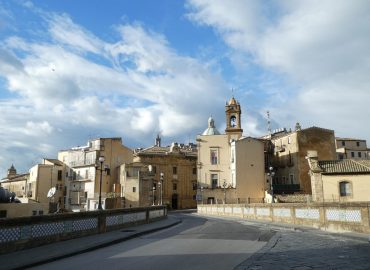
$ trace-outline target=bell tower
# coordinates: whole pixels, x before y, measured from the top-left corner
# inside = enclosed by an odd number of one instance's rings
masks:
[[[240,138],[242,136],[243,130],[241,127],[241,110],[239,102],[236,101],[234,97],[232,97],[226,104],[225,108],[226,118],[226,128],[225,133],[228,135],[236,135],[237,138]]]

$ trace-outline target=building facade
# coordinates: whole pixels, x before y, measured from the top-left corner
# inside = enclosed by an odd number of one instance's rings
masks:
[[[58,153],[58,160],[62,161],[66,166],[65,176],[66,182],[65,202],[66,208],[75,211],[84,211],[97,209],[100,190],[100,176],[102,176],[101,187],[101,193],[103,208],[105,208],[105,198],[110,197],[114,197],[120,194],[119,177],[120,168],[121,164],[132,162],[133,156],[132,150],[122,144],[122,138],[99,138],[97,139],[88,141],[88,145],[81,147],[75,147],[67,150],[63,150]],[[102,158],[105,160],[101,163],[98,158]]]
[[[357,160],[366,159],[370,159],[369,154],[369,150],[367,146],[366,140],[351,138],[341,138],[337,137],[336,140],[336,145],[337,159],[359,159]]]
[[[125,199],[125,207],[147,206],[164,204],[173,209],[179,209],[194,208],[196,204],[197,181],[196,166],[197,153],[196,146],[192,144],[186,145],[174,143],[170,146],[162,147],[160,144],[160,138],[157,136],[156,145],[145,149],[137,149],[134,154],[134,159],[132,163],[121,164],[120,173],[122,191],[122,195]]]
[[[34,166],[29,170],[29,174],[28,191],[29,198],[36,202],[43,203],[57,203],[57,209],[65,209],[65,203],[64,198],[66,190],[64,173],[65,171],[65,164],[55,159],[43,159],[42,163]],[[54,192],[49,192],[52,188],[56,188]]]
[[[319,160],[316,151],[309,151],[307,155],[308,161],[310,168],[310,174],[312,189],[312,197],[314,202],[370,202],[370,160],[353,160],[349,159],[335,160]]]
[[[28,191],[29,173],[19,174],[18,175],[17,171],[12,163],[10,168],[8,169],[7,176],[0,181],[0,186],[6,189],[10,192],[14,192],[17,198],[25,203],[30,196],[30,195]]]
[[[250,201],[252,199],[260,202],[263,200],[266,187],[264,171],[264,145],[262,141],[249,137],[242,137],[241,116],[241,108],[239,103],[232,97],[225,105],[226,127],[225,134],[221,134],[216,128],[212,117],[209,118],[207,128],[202,134],[197,136],[198,150],[198,194],[201,201],[209,203],[222,202],[234,203]]]
[[[317,127],[310,127],[303,130],[298,123],[294,131],[289,131],[283,129],[262,138],[272,143],[272,147],[266,167],[273,175],[273,185],[275,194],[286,194],[298,192],[305,194],[311,194],[311,181],[308,173],[309,169],[306,159],[306,154],[308,150],[317,150],[320,159],[331,160],[336,159],[336,152],[334,131]]]

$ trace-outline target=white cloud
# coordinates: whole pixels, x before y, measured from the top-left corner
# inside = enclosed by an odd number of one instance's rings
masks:
[[[368,104],[370,97],[368,77],[370,70],[370,3],[365,1],[268,1],[251,1],[235,0],[231,1],[188,0],[189,12],[188,17],[196,23],[213,27],[233,50],[251,55],[254,63],[266,70],[288,79],[294,91],[290,89],[280,89],[266,101],[266,106],[270,107],[273,117],[279,118],[281,123],[292,126],[296,121],[301,121],[305,125],[315,125],[335,129],[340,136],[353,136],[370,140],[370,128],[367,124]]]
[[[218,108],[223,107],[225,83],[220,76],[209,71],[208,64],[186,56],[181,56],[175,51],[161,34],[152,32],[139,25],[128,24],[116,27],[121,39],[113,43],[104,41],[82,27],[74,23],[68,15],[38,13],[48,24],[41,42],[18,35],[10,36],[0,44],[0,74],[5,80],[8,89],[16,96],[0,102],[1,125],[8,127],[6,131],[0,131],[0,141],[7,142],[0,145],[0,160],[8,161],[1,163],[0,176],[4,175],[6,169],[13,163],[20,170],[25,170],[45,156],[55,157],[59,149],[85,144],[88,138],[95,137],[122,136],[125,142],[135,143],[131,147],[147,146],[157,131],[168,137],[184,139],[189,134],[194,135],[206,126],[208,114],[217,114]]]

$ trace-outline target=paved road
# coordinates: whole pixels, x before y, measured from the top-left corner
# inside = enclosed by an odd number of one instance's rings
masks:
[[[283,227],[272,224],[227,218],[222,219],[199,216],[195,214],[174,214],[183,219],[182,223],[172,228],[127,241],[119,244],[41,266],[34,269],[127,269],[221,269],[250,270],[272,269],[277,270],[284,269],[299,270],[322,269],[370,269],[370,244],[367,238],[327,233],[319,230],[300,227]]]
[[[185,269],[210,269],[214,270],[219,269],[232,269],[244,261],[254,253],[263,247],[267,242],[275,233],[268,229],[261,229],[255,226],[250,226],[231,220],[218,220],[210,219],[189,214],[174,214],[184,219],[181,224],[169,229],[134,239],[112,246],[40,266],[32,269],[111,269],[174,269],[178,270]]]
[[[294,270],[307,270],[316,269],[337,270],[341,269],[346,270],[353,270],[357,269],[370,270],[370,243],[366,237],[350,236],[342,234],[335,234],[313,229],[304,229],[280,228],[276,235],[271,239],[269,243],[234,270],[259,270],[266,269],[281,270],[285,269]],[[273,225],[264,225],[268,228],[273,228]],[[250,225],[250,222],[240,222]]]

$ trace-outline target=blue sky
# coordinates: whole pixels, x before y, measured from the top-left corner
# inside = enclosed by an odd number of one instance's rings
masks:
[[[365,1],[328,0],[324,1],[193,0],[181,1],[103,1],[42,0],[36,1],[0,1],[0,125],[0,177],[5,176],[6,170],[13,163],[19,171],[26,171],[43,157],[56,157],[58,150],[85,144],[90,137],[122,137],[124,144],[132,148],[151,146],[158,131],[162,134],[164,143],[193,141],[206,127],[208,116],[212,114],[220,131],[225,127],[224,106],[234,88],[234,95],[242,105],[242,123],[245,135],[258,136],[267,133],[266,110],[270,111],[273,128],[293,128],[297,120],[303,127],[318,126],[335,130],[337,136],[370,139],[368,122],[370,97],[368,75],[370,71],[370,4]]]

